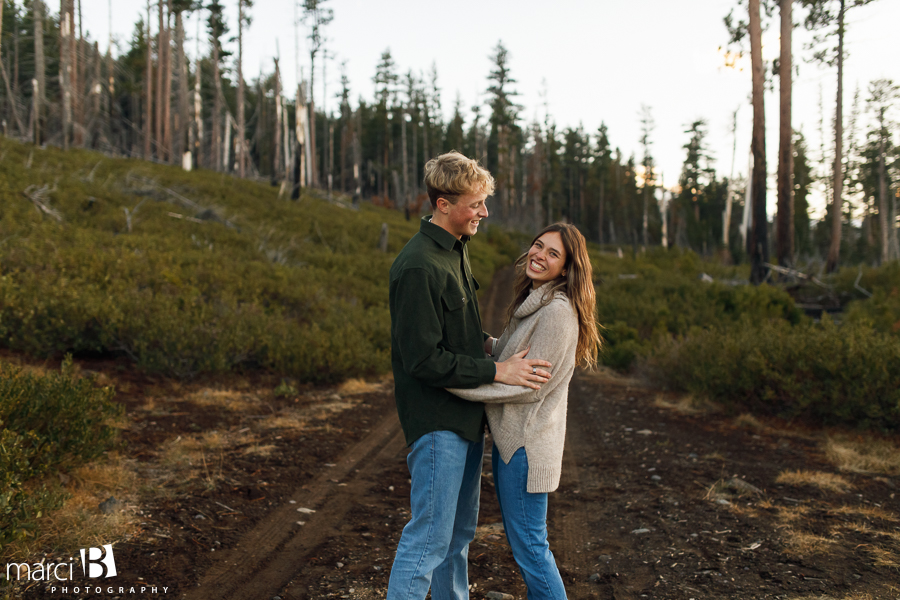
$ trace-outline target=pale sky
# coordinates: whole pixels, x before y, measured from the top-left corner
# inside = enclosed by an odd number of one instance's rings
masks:
[[[719,176],[731,173],[732,155],[731,114],[739,107],[735,175],[747,173],[752,111],[749,105],[750,72],[726,68],[718,48],[728,41],[723,19],[737,0],[634,0],[627,2],[558,0],[552,4],[536,0],[463,0],[441,3],[406,0],[329,0],[335,19],[326,29],[328,50],[336,56],[327,66],[328,106],[336,109],[341,62],[345,61],[353,98],[373,99],[373,77],[382,52],[389,47],[400,72],[427,72],[436,64],[445,118],[449,118],[458,93],[468,122],[473,104],[484,102],[492,50],[501,39],[509,52],[509,66],[525,122],[544,115],[541,91],[546,83],[548,110],[560,128],[582,125],[591,134],[605,121],[612,145],[640,158],[638,112],[642,104],[650,105],[655,122],[652,151],[667,186],[676,184],[684,158],[685,130],[691,121],[704,117],[708,123],[708,142]],[[888,77],[900,83],[900,50],[896,31],[900,21],[900,1],[880,0],[849,12],[846,46],[850,54],[845,63],[844,123],[848,124],[855,87],[860,86],[863,112],[870,80]],[[249,81],[263,68],[270,73],[278,50],[287,90],[296,83],[294,0],[257,0],[250,13],[254,21],[245,35],[244,74]],[[829,130],[835,104],[836,69],[806,63],[809,53],[803,46],[810,36],[801,26],[794,33],[794,61],[800,71],[794,82],[793,125],[805,133],[812,158],[819,156],[820,89],[824,100],[826,125]],[[146,0],[82,0],[85,29],[105,47],[109,34],[109,9],[112,5],[112,34],[124,50],[141,12],[146,11]],[[769,213],[774,212],[774,174],[777,167],[778,98],[776,93],[766,93],[768,169],[770,173]],[[764,56],[771,59],[779,53],[778,22],[764,38]],[[305,26],[300,24],[300,64],[307,79],[310,71]],[[197,16],[188,18],[188,54],[195,55]],[[323,103],[321,61],[317,59],[315,91],[317,108]],[[236,31],[237,0],[225,0],[233,35]],[[207,52],[206,35],[201,28],[200,52]],[[795,1],[795,22],[803,14]],[[833,134],[827,130],[828,144],[833,147]],[[818,216],[823,205],[820,198],[815,209]]]

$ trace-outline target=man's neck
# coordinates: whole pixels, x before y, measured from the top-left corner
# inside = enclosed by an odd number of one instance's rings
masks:
[[[440,213],[434,213],[431,217],[431,223],[440,227],[458,239],[456,240],[461,240],[461,236],[455,234],[450,230],[449,225],[446,218]]]

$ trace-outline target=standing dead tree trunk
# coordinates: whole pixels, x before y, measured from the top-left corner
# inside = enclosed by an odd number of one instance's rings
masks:
[[[155,110],[155,119],[154,139],[155,151],[157,158],[161,158],[162,151],[163,95],[163,85],[165,58],[164,42],[163,38],[165,29],[164,22],[164,2],[161,0],[157,0],[158,10],[157,59]]]
[[[407,128],[407,109],[401,111],[401,134],[402,186],[402,191],[400,195],[402,196],[403,207],[407,220],[410,216],[410,211],[409,178],[408,151]]]
[[[326,41],[322,30],[333,20],[333,11],[322,6],[328,0],[303,0],[304,18],[310,25],[310,33],[308,37],[310,41],[309,51],[310,55],[309,111],[309,158],[310,162],[309,171],[311,175],[309,184],[313,186],[318,185],[316,163],[316,123],[314,93],[314,81],[315,57]]]
[[[102,90],[101,77],[101,61],[99,49],[99,43],[95,41],[92,59],[92,76],[90,93],[91,95],[91,113],[88,122],[90,129],[90,147],[97,148],[101,134],[101,127],[100,123]]]
[[[793,175],[792,128],[791,120],[792,84],[792,0],[780,0],[781,42],[779,67],[780,95],[779,154],[777,187],[778,191],[776,236],[776,252],[779,265],[789,267],[793,264],[794,248],[794,220],[792,179]]]
[[[184,157],[185,153],[190,153],[192,149],[186,145],[186,130],[190,130],[187,65],[184,52],[184,46],[185,36],[182,10],[178,10],[175,14],[176,24],[176,70],[178,85],[177,103],[178,109],[174,118],[174,154],[176,158],[181,158],[182,162],[188,161],[193,168],[193,156]]]
[[[242,65],[243,43],[242,45],[244,22],[244,0],[238,0],[238,38],[237,77],[237,127],[236,150],[238,166],[238,174],[240,178],[245,178],[245,138],[244,95],[245,91],[242,70]]]
[[[303,99],[305,91],[302,84],[298,83],[295,100],[295,129],[296,147],[293,165],[293,184],[291,196],[291,200],[299,200],[301,187],[305,187],[306,183],[306,158],[305,153],[306,149],[306,118],[307,114]]]
[[[748,238],[748,253],[751,259],[751,283],[759,285],[766,278],[767,272],[765,265],[768,261],[768,249],[766,203],[765,117],[764,110],[764,79],[761,37],[760,0],[749,0],[749,30],[751,50],[752,78],[753,130],[751,149],[753,158],[752,183],[752,206],[753,222],[751,232]]]
[[[736,141],[737,119],[738,108],[733,112],[732,127],[733,149],[730,173],[726,190],[726,205],[723,217],[723,238],[722,240],[723,248],[728,249],[730,240],[730,231],[733,205],[732,198],[733,190],[734,168],[736,157]]]
[[[837,85],[835,123],[835,149],[833,183],[833,199],[831,211],[832,225],[832,237],[826,262],[826,271],[830,273],[837,269],[839,261],[842,230],[843,206],[842,196],[844,175],[843,168],[843,118],[842,105],[843,83],[843,54],[845,2],[841,0],[838,16],[837,74],[838,78]]]
[[[193,160],[199,166],[205,164],[202,159],[203,137],[202,99],[201,96],[201,61],[198,53],[195,69],[194,100],[194,118],[193,141],[192,148],[194,153]]]
[[[282,167],[281,164],[281,148],[282,116],[282,107],[281,88],[279,64],[279,60],[276,56],[274,60],[275,69],[274,82],[275,116],[273,164],[272,169],[272,176],[271,181],[274,186],[281,178]]]
[[[144,160],[150,160],[152,149],[152,102],[153,98],[152,91],[153,72],[152,49],[152,41],[150,28],[151,18],[151,7],[150,0],[147,0],[147,29],[145,38],[147,43],[146,54],[145,89],[144,124],[143,122],[144,144]]]
[[[46,105],[46,71],[43,34],[44,24],[44,6],[41,0],[33,0],[33,15],[35,70],[34,80],[36,87],[34,101],[34,141],[36,145],[41,145],[41,135],[43,131],[43,112]]]
[[[72,0],[61,0],[60,17],[60,70],[59,77],[62,99],[62,137],[64,151],[69,148],[72,124],[72,76],[74,47],[73,43],[74,37],[74,9]]]

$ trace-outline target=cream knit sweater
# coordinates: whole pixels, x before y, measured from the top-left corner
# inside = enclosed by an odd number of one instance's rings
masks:
[[[568,387],[575,368],[578,333],[578,322],[576,313],[565,294],[558,291],[548,304],[542,306],[550,287],[549,283],[531,292],[516,310],[508,327],[497,342],[498,360],[502,361],[531,346],[527,358],[548,360],[551,364],[551,379],[537,391],[526,387],[494,383],[473,389],[449,389],[452,393],[464,399],[486,403],[486,413],[493,439],[503,461],[508,464],[515,451],[524,446],[528,461],[527,493],[546,493],[556,490],[560,479],[566,424]]]

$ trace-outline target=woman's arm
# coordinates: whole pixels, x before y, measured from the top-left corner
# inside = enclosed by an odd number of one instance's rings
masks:
[[[553,303],[540,309],[539,319],[532,332],[529,340],[523,341],[520,346],[524,351],[530,343],[527,357],[534,359],[542,359],[552,363],[551,375],[556,374],[564,365],[571,348],[577,344],[578,329],[577,320],[573,315],[571,307],[566,303]],[[519,404],[539,402],[555,387],[556,379],[552,378],[537,390],[522,386],[517,386],[495,383],[484,385],[471,389],[448,388],[450,392],[459,397],[467,400],[488,403],[500,403]]]

